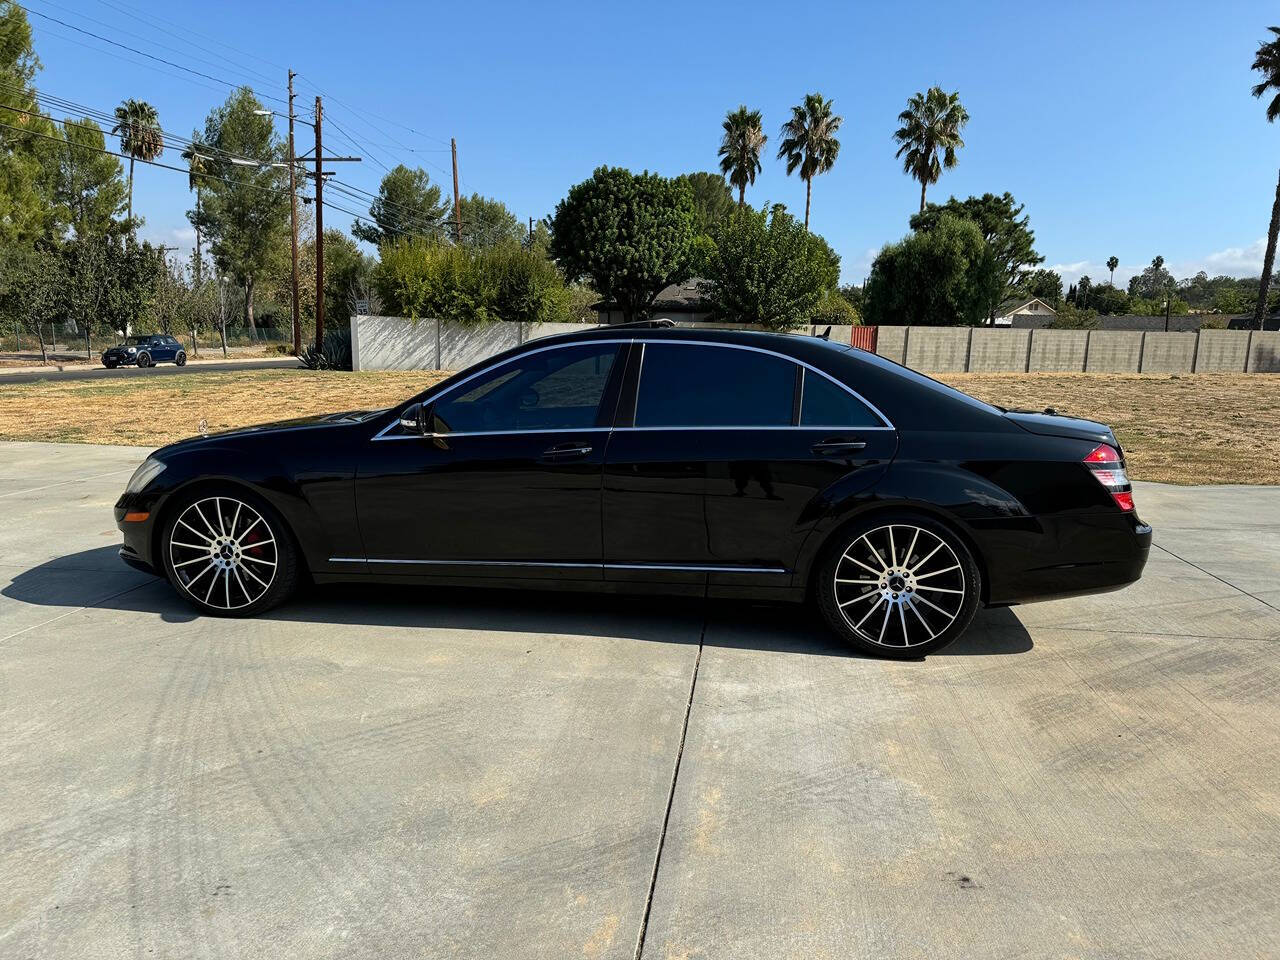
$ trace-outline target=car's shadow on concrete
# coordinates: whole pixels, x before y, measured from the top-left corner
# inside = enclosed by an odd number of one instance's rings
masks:
[[[511,632],[525,634],[617,637],[665,642],[704,643],[717,647],[845,657],[857,655],[827,631],[811,608],[793,604],[673,597],[382,584],[328,584],[303,588],[293,600],[258,617],[279,622]],[[0,593],[7,598],[32,605],[130,610],[154,613],[168,623],[192,622],[201,617],[162,580],[138,573],[136,587],[109,589],[104,582],[124,570],[114,547],[102,547],[51,560],[18,574]],[[967,634],[934,656],[986,656],[1023,653],[1033,649],[1032,637],[1010,609],[981,610]]]

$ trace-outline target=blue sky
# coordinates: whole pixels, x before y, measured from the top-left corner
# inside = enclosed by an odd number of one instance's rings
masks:
[[[1280,14],[1271,3],[1196,3],[896,3],[809,5],[766,3],[520,3],[306,2],[147,3],[143,0],[23,0],[28,7],[221,78],[249,82],[263,93],[284,97],[285,67],[299,71],[299,105],[309,114],[317,88],[325,93],[326,151],[356,152],[337,131],[346,130],[367,157],[340,176],[363,189],[375,190],[386,165],[419,164],[448,189],[449,137],[457,137],[463,190],[499,197],[522,218],[548,214],[570,186],[604,163],[669,174],[715,168],[722,116],[740,103],[762,110],[769,139],[763,173],[748,194],[749,203],[782,202],[802,216],[805,186],[773,158],[788,107],[813,90],[833,99],[844,120],[841,156],[834,170],[814,181],[812,224],[842,254],[844,280],[860,282],[876,249],[906,233],[919,188],[901,172],[890,138],[908,95],[934,84],[959,92],[971,116],[959,165],[931,189],[930,198],[1009,190],[1026,206],[1041,254],[1069,280],[1088,272],[1097,280],[1109,255],[1120,257],[1119,282],[1161,253],[1179,278],[1194,272],[1257,274],[1280,155],[1280,125],[1269,125],[1250,92],[1252,53]],[[31,17],[43,69],[36,84],[49,93],[108,111],[128,95],[156,104],[164,128],[188,136],[228,88],[153,64],[38,17]],[[190,245],[185,176],[139,166],[134,200],[150,239]],[[350,220],[327,210],[326,224]]]

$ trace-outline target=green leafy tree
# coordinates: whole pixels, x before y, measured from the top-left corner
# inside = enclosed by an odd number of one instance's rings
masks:
[[[23,8],[13,3],[0,3],[0,125],[0,206],[0,247],[34,244],[39,239],[53,237],[57,233],[50,187],[50,159],[58,144],[44,138],[58,134],[55,125],[40,112],[32,83],[40,65],[32,44],[31,28]]]
[[[1130,313],[1130,299],[1127,293],[1110,284],[1104,285],[1100,284],[1089,288],[1088,293],[1088,302],[1083,305],[1102,314],[1113,315]]]
[[[804,226],[807,231],[809,224],[812,182],[814,177],[831,170],[838,157],[841,142],[835,137],[844,119],[834,113],[833,101],[824,99],[819,93],[805,95],[803,103],[792,108],[792,116],[780,129],[781,142],[776,157],[786,160],[786,171],[789,176],[798,169],[806,185],[806,194]]]
[[[1114,255],[1109,257],[1106,263],[1110,276],[1110,284],[1114,287],[1114,273],[1120,262]]]
[[[779,204],[770,209],[741,208],[718,225],[713,236],[716,245],[707,269],[706,297],[716,318],[733,322],[754,323],[773,330],[787,330],[808,322],[826,294],[835,293],[839,277],[839,258],[819,235],[811,234]]]
[[[1130,296],[1148,299],[1162,299],[1172,296],[1176,286],[1174,278],[1164,265],[1164,257],[1156,256],[1148,267],[1130,279],[1128,290]]]
[[[733,212],[735,205],[728,185],[721,174],[706,172],[696,172],[676,177],[677,182],[687,185],[693,199],[695,231],[700,235],[710,235],[715,226]]]
[[[875,259],[865,289],[865,320],[873,324],[908,324],[950,326],[979,324],[987,316],[988,304],[1003,287],[1000,267],[974,221],[944,214],[932,229],[911,234],[898,243],[886,245]]]
[[[517,217],[501,201],[474,193],[470,196],[460,198],[459,206],[462,223],[462,243],[472,247],[492,247],[507,244],[519,245],[526,237],[527,230]]]
[[[70,225],[77,238],[115,236],[127,231],[128,221],[121,223],[118,218],[126,211],[127,191],[120,162],[116,157],[104,152],[106,138],[97,123],[87,117],[77,121],[67,119],[63,124],[64,145],[58,149],[53,195],[58,211],[58,222]]]
[[[68,318],[74,320],[86,338],[86,352],[92,358],[91,339],[94,332],[102,326],[104,304],[108,290],[114,281],[108,272],[111,259],[111,246],[116,242],[104,234],[79,233],[65,244],[62,251],[64,285],[64,307]]]
[[[211,151],[204,161],[209,175],[204,184],[202,205],[187,214],[190,221],[208,237],[217,271],[232,277],[244,292],[244,325],[256,329],[254,314],[254,288],[258,280],[267,273],[288,247],[284,239],[289,228],[289,196],[286,171],[282,169],[285,151],[281,140],[275,135],[271,117],[258,115],[263,106],[246,86],[232,93],[224,105],[214,109],[208,116],[201,140]],[[230,157],[258,160],[260,166],[232,163]]]
[[[129,98],[115,109],[116,124],[111,133],[119,137],[121,151],[129,156],[128,194],[127,213],[129,222],[133,224],[133,190],[135,161],[140,159],[146,162],[155,161],[164,151],[164,141],[156,108],[147,102]]]
[[[840,292],[828,290],[824,292],[819,302],[810,315],[809,322],[818,326],[827,325],[857,325],[861,323],[860,314]]]
[[[107,326],[121,335],[127,335],[145,321],[153,319],[152,309],[155,292],[165,265],[162,251],[145,241],[140,244],[107,243],[106,248],[106,261],[104,273],[107,281],[100,306],[101,317]]]
[[[721,173],[729,177],[729,182],[739,190],[738,207],[745,205],[745,188],[753,184],[762,167],[760,155],[768,137],[762,130],[762,115],[759,110],[750,111],[742,104],[737,110],[727,113],[723,125],[723,137],[718,151]]]
[[[44,335],[45,325],[56,319],[63,309],[65,300],[65,279],[62,259],[57,251],[43,246],[35,247],[11,244],[0,246],[0,313],[8,318],[10,322],[35,334],[39,342],[42,362],[47,362],[48,356]]]
[[[207,176],[206,156],[200,152],[199,131],[193,131],[190,144],[183,150],[181,156],[188,166],[188,185],[190,190],[195,192],[196,198],[195,216],[192,221],[195,232],[195,244],[193,260],[193,279],[196,287],[200,287],[203,281],[203,259],[201,248],[200,212],[202,204],[202,189]]]
[[[921,184],[920,212],[925,211],[927,186],[937,182],[943,169],[953,169],[957,163],[957,150],[964,147],[961,132],[970,117],[960,102],[958,92],[948,94],[935,85],[925,93],[917,93],[909,99],[907,108],[898,117],[901,126],[892,137],[899,145],[896,156],[903,159],[903,170]]]
[[[1038,269],[1024,273],[1019,282],[1017,288],[1018,295],[1028,298],[1038,298],[1055,307],[1061,304],[1063,297],[1062,277],[1054,271],[1049,269]]]
[[[1280,27],[1273,26],[1268,28],[1274,38],[1259,45],[1252,68],[1263,77],[1252,89],[1253,96],[1257,99],[1274,92],[1266,107],[1266,118],[1269,123],[1280,117]],[[1262,329],[1275,260],[1278,233],[1280,233],[1280,178],[1279,176],[1269,222],[1268,236],[1254,317],[1256,328]]]
[[[410,168],[400,163],[382,178],[378,196],[369,207],[371,223],[357,221],[352,231],[357,238],[379,247],[390,241],[412,236],[441,237],[445,235],[450,206],[442,198],[441,188],[431,183],[428,174],[420,168]]]
[[[999,303],[1010,294],[1024,271],[1045,261],[1034,249],[1034,234],[1029,225],[1029,218],[1010,193],[1000,195],[986,194],[961,200],[952,197],[944,205],[928,204],[923,211],[910,217],[910,225],[916,232],[933,230],[943,217],[957,217],[969,220],[977,225],[998,266],[1002,282],[988,306],[988,318],[992,318]]]
[[[621,168],[599,167],[589,179],[572,187],[565,199],[558,204],[553,220],[551,253],[571,281],[586,280],[605,298],[617,303],[628,322],[647,312],[662,288],[689,278],[695,233],[693,199],[687,185],[647,172],[636,174]]]

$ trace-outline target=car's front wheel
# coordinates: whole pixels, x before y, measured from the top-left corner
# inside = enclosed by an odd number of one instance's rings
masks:
[[[830,629],[863,653],[899,659],[915,659],[936,651],[955,640],[967,629],[976,611],[981,592],[980,570],[962,539],[946,526],[924,516],[904,514],[874,517],[846,528],[833,542],[820,563],[815,593],[820,610]]]
[[[113,361],[103,361],[104,367],[108,369],[112,369],[116,368],[117,364]]]
[[[298,556],[290,533],[276,512],[256,497],[239,490],[206,490],[184,497],[167,513],[160,544],[166,576],[182,596],[203,612],[221,616],[242,617],[255,615],[284,601],[294,591],[298,577]]]

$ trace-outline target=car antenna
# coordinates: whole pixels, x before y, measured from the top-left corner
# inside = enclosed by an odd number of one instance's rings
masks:
[[[659,319],[644,320],[620,323],[618,324],[606,324],[601,326],[611,329],[644,328],[668,328],[676,326],[675,321],[668,318],[663,318]]]
[[[832,328],[829,324],[821,335],[818,336],[819,339],[828,340],[830,339],[830,335],[832,331]]]

